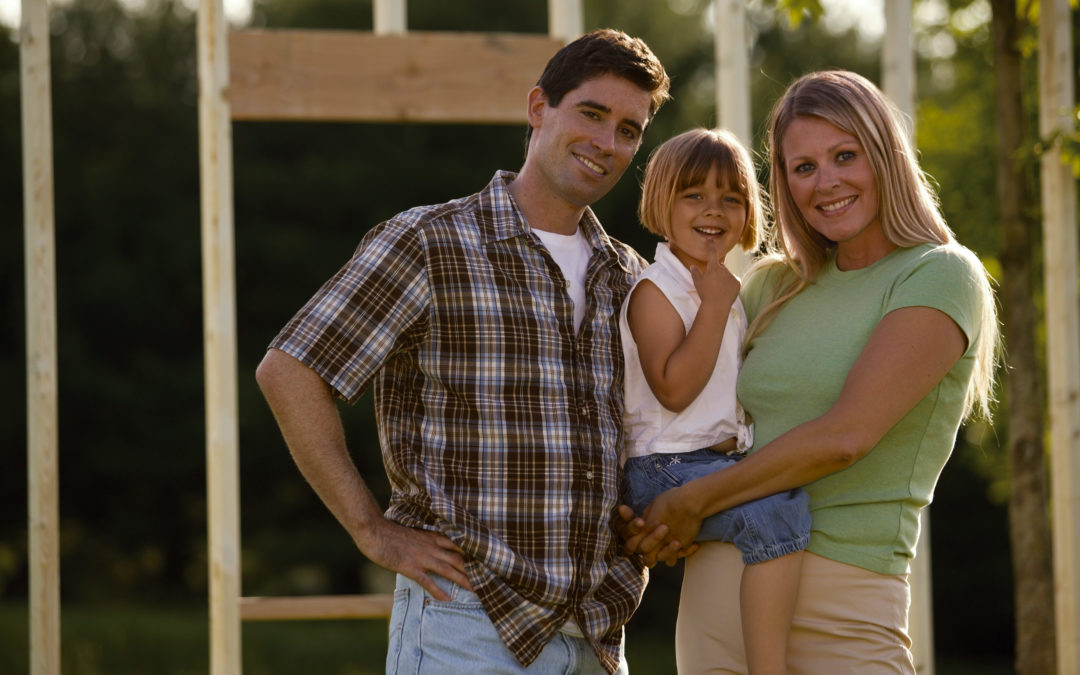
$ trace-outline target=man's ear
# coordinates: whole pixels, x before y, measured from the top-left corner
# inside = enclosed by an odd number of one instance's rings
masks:
[[[543,117],[548,107],[548,100],[546,95],[542,89],[538,86],[529,91],[528,98],[527,112],[529,125],[535,130],[542,126]]]

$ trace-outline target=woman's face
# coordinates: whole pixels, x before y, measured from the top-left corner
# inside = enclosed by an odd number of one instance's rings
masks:
[[[791,195],[804,218],[814,230],[838,245],[838,254],[842,258],[849,254],[863,258],[884,246],[887,251],[889,246],[880,221],[879,204],[876,180],[866,152],[857,138],[819,117],[797,117],[782,135],[781,147],[785,160],[783,169]]]

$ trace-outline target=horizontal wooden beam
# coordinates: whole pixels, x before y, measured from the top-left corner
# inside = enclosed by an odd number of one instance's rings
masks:
[[[295,620],[389,618],[393,603],[393,594],[369,594],[363,595],[273,597],[240,597],[240,615],[242,620]]]
[[[363,32],[305,30],[234,30],[229,37],[230,71],[229,101],[233,120],[479,123],[524,123],[528,91],[534,86],[548,60],[563,44],[545,35],[444,33],[410,33],[398,36],[379,36]]]

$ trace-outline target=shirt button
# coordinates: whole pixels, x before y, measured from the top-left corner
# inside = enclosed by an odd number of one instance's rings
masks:
[[[594,477],[594,475],[593,471],[589,470],[585,473],[586,478],[591,481]]]

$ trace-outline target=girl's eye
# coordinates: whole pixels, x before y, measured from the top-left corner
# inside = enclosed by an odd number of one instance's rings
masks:
[[[855,158],[855,151],[841,151],[836,158],[840,161],[849,161]]]
[[[803,174],[808,172],[813,169],[813,165],[807,162],[798,165],[793,168],[793,173],[799,174]]]
[[[733,195],[725,198],[726,202],[738,205],[743,205],[744,201],[742,197],[737,195]]]

